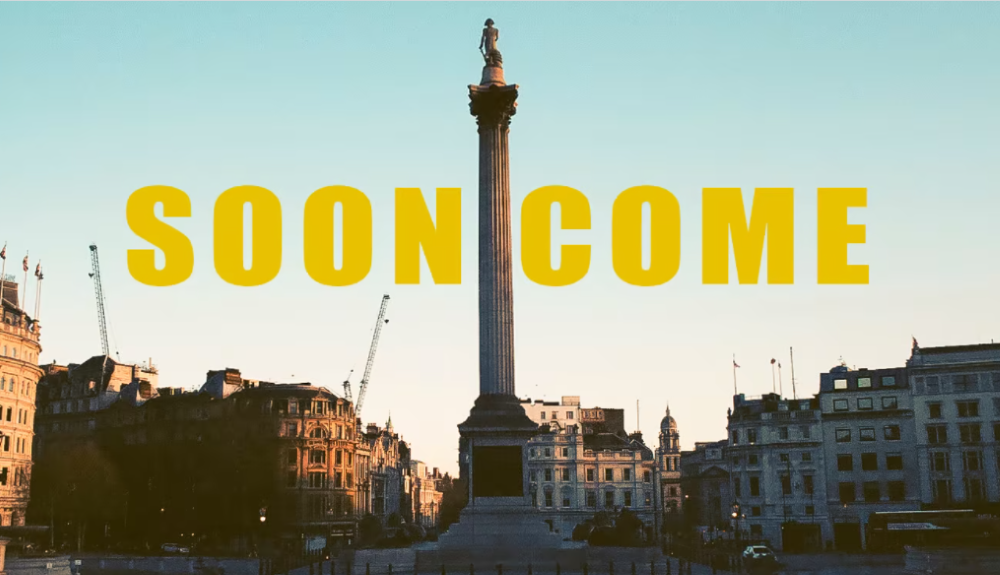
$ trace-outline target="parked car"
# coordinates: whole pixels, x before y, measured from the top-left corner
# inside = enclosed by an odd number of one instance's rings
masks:
[[[164,543],[161,547],[161,551],[172,554],[180,554],[185,555],[190,553],[190,549],[186,547],[178,545],[174,543]]]
[[[766,546],[762,545],[750,545],[743,552],[743,559],[748,568],[756,571],[762,569],[775,568],[779,565],[777,558],[772,550]]]

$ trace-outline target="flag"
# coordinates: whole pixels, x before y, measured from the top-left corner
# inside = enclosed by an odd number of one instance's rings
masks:
[[[23,263],[23,271],[27,273],[29,269],[28,256],[27,254],[24,258]]]
[[[36,266],[36,269],[34,273],[34,274],[37,278],[41,278],[41,273],[40,260]]]
[[[0,251],[0,259],[6,260],[6,243],[5,243],[3,248]]]
[[[737,361],[733,360],[733,367],[735,368],[739,368],[740,366],[735,362]]]

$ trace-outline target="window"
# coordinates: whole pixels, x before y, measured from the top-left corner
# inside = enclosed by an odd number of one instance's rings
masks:
[[[320,472],[309,472],[309,486],[312,488],[324,488],[326,483],[327,476],[326,473]]]
[[[558,414],[556,411],[552,411],[554,412],[551,412],[551,419],[553,420],[557,420],[558,418]]]
[[[335,465],[338,466],[342,465],[342,451],[338,449],[338,450],[335,451]]]
[[[867,471],[878,471],[878,457],[876,453],[862,453],[861,458],[862,470]]]
[[[552,481],[552,470],[551,468],[548,468],[544,469],[544,481]]]
[[[983,471],[983,457],[981,451],[967,451],[963,453],[963,469],[966,471]]]
[[[931,455],[930,462],[932,471],[945,472],[950,471],[950,466],[949,457],[947,452],[932,452]]]
[[[811,434],[810,431],[810,427],[806,425],[802,426],[800,426],[800,429],[801,437],[805,439],[809,439]]]
[[[959,426],[960,436],[961,443],[979,443],[981,440],[980,424],[964,424]]]
[[[613,473],[613,469],[609,468],[608,468],[606,469],[605,470],[605,481],[614,481]]]
[[[835,399],[833,405],[834,411],[847,411],[849,408],[848,399]]]
[[[553,507],[553,494],[551,490],[546,490],[544,493],[544,507]]]
[[[752,516],[756,517],[761,515],[761,507],[759,506],[755,506],[751,507],[751,516]]]
[[[626,491],[623,493],[624,497],[624,506],[627,507],[631,507],[632,503],[632,492],[630,491]]]
[[[739,430],[733,430],[732,435],[732,444],[734,445],[738,445],[739,443]]]
[[[871,377],[861,377],[857,379],[857,388],[871,388]]]
[[[748,457],[748,465],[755,466],[759,464],[758,455],[756,454],[749,454]]]
[[[551,457],[552,453],[551,452],[551,448],[547,447],[545,448],[544,449],[544,456],[547,457]]]
[[[887,484],[888,499],[891,501],[901,501],[905,500],[905,481],[889,481]]]
[[[612,508],[615,506],[614,501],[614,491],[605,491],[605,499],[604,504],[605,508]]]
[[[875,432],[874,428],[868,427],[859,428],[859,437],[860,441],[876,441]]]
[[[782,494],[785,495],[792,495],[791,479],[789,475],[784,474],[781,476]]]
[[[847,390],[847,379],[834,379],[834,390]]]
[[[296,449],[292,448],[287,452],[287,456],[286,463],[289,465],[297,465],[298,453]]]
[[[940,503],[946,503],[951,501],[951,481],[946,479],[940,479],[934,481],[932,484],[932,489],[934,500]]]
[[[790,439],[789,438],[789,431],[787,427],[783,427],[779,428],[779,439],[784,440]]]
[[[976,389],[978,380],[978,374],[960,374],[952,377],[953,391],[958,392],[973,391]]]
[[[895,387],[896,385],[895,376],[883,376],[881,379],[881,387]]]
[[[574,418],[574,413],[571,411],[567,411],[566,414],[566,419],[571,420],[575,419]]]
[[[340,472],[335,472],[334,477],[334,487],[340,489],[338,488],[342,488],[342,473]]]
[[[839,471],[853,471],[853,459],[852,455],[848,454],[841,454],[837,456],[837,463]]]
[[[836,442],[851,442],[851,433],[850,429],[837,429],[835,433],[836,433]]]
[[[311,450],[309,454],[309,464],[326,464],[326,451],[322,450]]]
[[[571,506],[571,501],[568,493],[563,493],[562,500],[562,507],[567,508]]]
[[[648,469],[643,472],[643,481],[647,483],[651,482],[651,473]]]
[[[903,458],[902,454],[898,453],[886,453],[885,458],[886,470],[903,470]]]
[[[622,470],[623,474],[623,481],[630,481],[631,479],[631,469],[624,469]]]
[[[887,410],[897,409],[898,405],[897,398],[894,396],[887,396],[882,398],[882,409]]]
[[[760,488],[759,490],[760,484],[759,477],[749,477],[750,485],[750,495],[754,497],[760,496]]]
[[[801,455],[801,461],[804,462],[811,462],[812,460],[811,456],[811,452],[802,452]]]
[[[803,490],[806,495],[812,495],[814,492],[814,479],[812,475],[804,475],[803,478]]]
[[[958,416],[964,418],[977,417],[979,416],[978,401],[958,401],[956,404],[958,412]]]
[[[781,453],[780,455],[779,453],[779,459],[781,463],[787,463],[790,461],[789,454],[785,453]]]
[[[947,433],[947,427],[944,425],[929,425],[927,427],[928,443],[933,444],[945,444],[948,442]]]
[[[858,401],[858,410],[873,410],[873,399],[869,397],[865,398],[860,398],[856,401]]]
[[[900,425],[885,425],[883,429],[885,439],[891,441],[896,441],[900,440],[901,436]]]
[[[981,501],[984,497],[983,483],[981,479],[973,477],[965,477],[963,481],[966,493],[966,500],[972,502]]]
[[[1000,422],[995,422],[993,425],[994,437],[995,442],[1000,442]]]
[[[546,413],[547,412],[544,411],[540,412],[540,418],[541,420],[545,420],[546,418]]]
[[[936,419],[942,418],[942,403],[929,403],[928,406],[928,414],[929,418]]]
[[[926,382],[926,390],[928,394],[940,394],[940,380],[938,376],[928,376]]]
[[[568,447],[564,447],[563,449],[562,447],[562,457],[569,457],[569,449]]]
[[[562,474],[561,480],[564,481],[570,481],[570,470],[567,468],[561,470],[561,476]]]
[[[748,443],[753,444],[757,442],[757,430],[755,429],[747,429],[747,433]]]
[[[865,502],[877,502],[881,499],[879,482],[874,481],[872,482],[865,482],[863,485],[863,494]]]
[[[596,492],[592,489],[587,489],[586,492],[586,503],[587,507],[592,508],[596,508]]]
[[[533,458],[536,456],[536,451],[533,447],[530,451],[530,457]]]
[[[856,498],[855,491],[855,484],[852,482],[839,483],[839,496],[840,502],[844,504],[854,502]]]

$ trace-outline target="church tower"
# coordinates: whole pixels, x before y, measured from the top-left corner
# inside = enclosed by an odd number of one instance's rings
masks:
[[[659,440],[659,446],[657,450],[657,463],[660,481],[660,492],[664,517],[664,525],[669,529],[671,525],[679,525],[680,512],[682,511],[681,474],[680,462],[681,456],[678,427],[676,421],[670,414],[669,404],[664,417],[661,421]]]

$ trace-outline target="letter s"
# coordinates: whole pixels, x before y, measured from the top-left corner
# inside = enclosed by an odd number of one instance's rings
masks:
[[[144,187],[132,193],[127,203],[126,214],[129,227],[138,236],[162,250],[165,257],[164,269],[156,269],[154,249],[130,249],[127,255],[128,269],[133,278],[143,284],[160,287],[180,284],[191,276],[194,260],[192,243],[182,232],[155,217],[155,204],[163,203],[163,217],[191,217],[191,204],[188,195],[177,188],[157,185]]]

